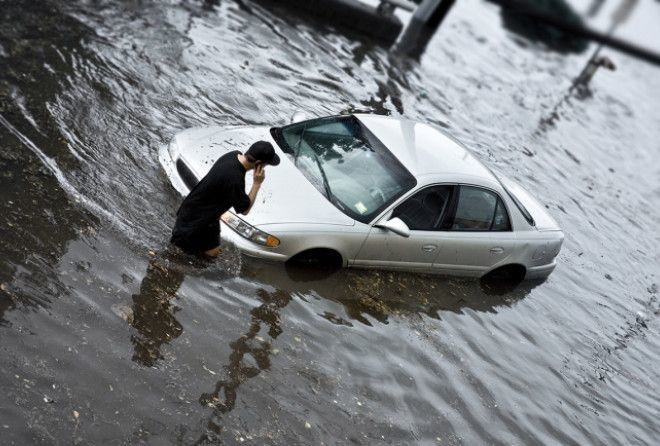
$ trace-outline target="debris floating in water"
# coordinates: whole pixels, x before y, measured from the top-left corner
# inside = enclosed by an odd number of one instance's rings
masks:
[[[647,324],[645,323],[648,321],[648,317],[645,312],[639,311],[636,316],[636,322],[640,325],[645,328],[647,328]]]

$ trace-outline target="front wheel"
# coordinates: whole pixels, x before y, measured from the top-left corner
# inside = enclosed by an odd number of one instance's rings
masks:
[[[327,278],[340,269],[343,265],[343,258],[339,253],[333,250],[317,248],[304,251],[294,256],[286,262],[285,266],[287,273],[291,279],[301,282],[309,281],[322,280]]]
[[[342,256],[338,252],[331,249],[323,248],[316,248],[314,249],[307,250],[297,254],[287,261],[287,263],[308,266],[313,266],[339,269],[343,264]]]

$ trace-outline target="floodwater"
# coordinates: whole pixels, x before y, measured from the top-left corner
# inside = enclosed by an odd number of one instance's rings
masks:
[[[597,72],[588,94],[567,93],[592,51],[562,56],[506,32],[497,7],[477,0],[459,1],[420,62],[405,61],[370,42],[250,1],[13,1],[0,1],[0,444],[539,444],[657,444],[660,437],[660,304],[658,300],[660,252],[660,69],[607,49],[618,70]],[[513,291],[493,290],[473,281],[380,272],[340,271],[328,276],[245,259],[228,246],[220,261],[206,265],[166,249],[179,198],[169,185],[157,162],[157,149],[181,129],[211,124],[282,124],[298,109],[317,116],[358,110],[413,118],[439,125],[467,144],[480,159],[518,180],[545,203],[567,233],[557,270],[544,283],[523,283]]]

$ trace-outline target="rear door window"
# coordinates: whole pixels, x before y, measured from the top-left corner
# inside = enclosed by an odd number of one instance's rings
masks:
[[[491,228],[492,231],[510,231],[510,224],[507,211],[501,198],[498,198],[498,202],[493,222]]]
[[[510,223],[507,211],[500,197],[491,191],[482,188],[471,186],[459,186],[458,199],[454,219],[450,230],[459,231],[510,231]]]

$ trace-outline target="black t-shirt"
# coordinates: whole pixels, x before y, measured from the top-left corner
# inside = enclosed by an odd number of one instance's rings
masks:
[[[232,207],[238,213],[242,213],[248,209],[251,203],[250,199],[245,192],[245,176],[246,170],[238,160],[239,151],[231,151],[218,159],[207,174],[191,191],[183,201],[177,213],[177,219],[173,232],[173,237],[184,237],[217,222],[222,214]]]

